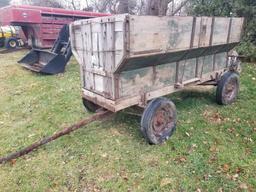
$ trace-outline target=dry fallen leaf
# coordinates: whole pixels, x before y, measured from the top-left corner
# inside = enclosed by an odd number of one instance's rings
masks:
[[[231,127],[233,128],[229,128],[228,130],[231,134],[232,133],[235,131],[235,128]]]
[[[178,160],[181,162],[186,162],[186,158],[184,157],[182,157]]]
[[[12,159],[11,161],[11,165],[14,166],[16,163],[16,159]]]
[[[248,189],[248,187],[246,183],[241,183],[239,186],[240,189]]]
[[[107,155],[108,154],[104,153],[100,155],[104,158],[108,157],[107,156]]]
[[[239,175],[237,174],[236,174],[232,176],[232,180],[236,181],[238,179]]]
[[[187,158],[186,160],[186,157],[178,157],[174,159],[176,162],[182,163],[186,162]]]
[[[244,141],[245,140],[249,142],[253,142],[252,138],[248,137],[244,137]]]
[[[247,149],[245,151],[246,155],[250,155],[252,152],[253,151],[249,148],[245,148]]]
[[[236,173],[239,174],[242,170],[243,169],[239,167],[237,168],[236,169]]]
[[[229,170],[229,165],[228,164],[224,164],[222,167],[223,171],[226,172]]]
[[[221,123],[226,119],[222,117],[219,112],[211,111],[205,111],[203,114],[204,117],[210,122],[215,124],[219,124]]]
[[[192,145],[188,150],[189,155],[190,154],[195,151],[195,150],[197,147],[197,145],[196,144],[192,144]]]
[[[218,148],[214,145],[210,147],[210,151],[213,152],[217,152],[218,150]]]
[[[214,155],[211,155],[208,161],[208,163],[212,163],[216,161],[218,159],[216,155],[217,154],[212,154]]]
[[[172,183],[172,179],[170,178],[163,178],[160,183],[160,187],[163,187]]]

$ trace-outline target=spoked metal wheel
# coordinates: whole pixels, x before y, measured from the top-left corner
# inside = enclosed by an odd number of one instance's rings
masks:
[[[152,100],[148,105],[144,111],[143,114],[141,121],[141,130],[144,136],[148,141],[149,143],[154,144],[159,144],[170,138],[171,134],[172,135],[176,128],[177,119],[176,108],[173,102],[165,98],[159,98]]]
[[[239,91],[239,76],[237,73],[233,72],[226,72],[222,77],[218,84],[216,92],[216,99],[218,104],[227,105],[232,103],[236,101]]]

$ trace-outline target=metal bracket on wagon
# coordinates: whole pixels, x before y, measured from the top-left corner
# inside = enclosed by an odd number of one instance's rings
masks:
[[[241,62],[239,58],[239,54],[237,52],[233,50],[234,51],[231,51],[228,55],[228,62],[229,70],[232,71],[236,72],[241,73],[242,69],[241,66]]]

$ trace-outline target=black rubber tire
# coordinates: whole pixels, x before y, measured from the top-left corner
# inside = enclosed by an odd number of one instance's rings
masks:
[[[218,83],[216,91],[216,100],[218,104],[223,105],[227,105],[231,104],[236,101],[239,91],[239,76],[236,72],[232,72],[230,71],[228,72],[227,72],[223,75]],[[226,95],[228,97],[225,97],[225,92],[227,88],[227,86],[231,84],[232,83],[234,84],[232,88],[231,87],[231,91],[229,90],[228,89],[230,96]]]
[[[17,48],[19,43],[18,42],[16,38],[8,38],[7,40],[6,38],[5,47],[5,48],[9,49],[13,49]]]
[[[177,113],[176,108],[174,103],[166,98],[161,97],[153,100],[148,104],[143,113],[141,120],[141,131],[144,136],[150,144],[160,144],[164,142],[170,138],[174,132],[176,128],[177,120]],[[164,112],[164,114],[171,114],[167,112],[170,112],[172,113],[171,116],[166,116],[172,120],[172,123],[168,123],[168,127],[165,126],[166,122],[161,124],[160,126],[164,125],[164,129],[159,131],[161,131],[158,135],[155,131],[154,126],[154,122],[156,118],[156,115],[164,106],[165,110],[161,110],[166,112]],[[166,109],[170,110],[171,111],[166,111]]]
[[[93,113],[97,111],[100,107],[99,105],[95,104],[92,102],[84,98],[82,98],[83,104],[85,108],[88,112],[93,112]]]
[[[0,46],[1,48],[5,46],[5,41],[1,39],[0,40]]]

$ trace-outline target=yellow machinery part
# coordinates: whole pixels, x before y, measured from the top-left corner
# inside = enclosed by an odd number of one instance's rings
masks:
[[[6,38],[15,37],[17,36],[17,32],[15,28],[16,27],[10,26],[0,26],[0,38]]]

